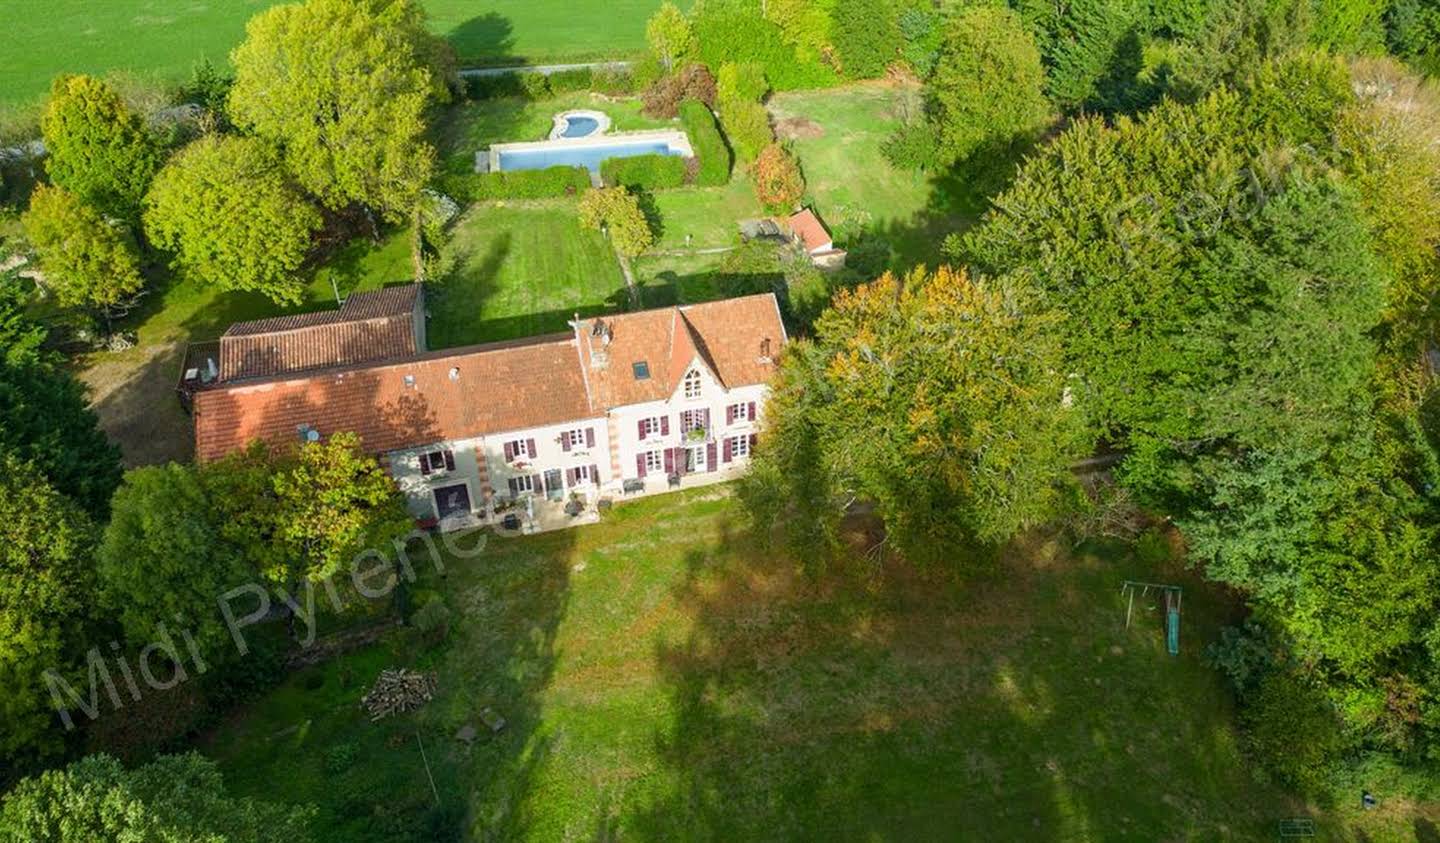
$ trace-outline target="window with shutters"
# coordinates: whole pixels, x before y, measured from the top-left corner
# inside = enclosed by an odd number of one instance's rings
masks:
[[[516,496],[533,491],[533,475],[523,475],[510,478],[508,483],[512,496]]]
[[[655,450],[644,453],[646,472],[658,472],[662,471],[664,467],[663,456],[663,451],[659,450]]]
[[[566,438],[567,444],[567,449],[586,448],[586,431],[582,428],[578,428],[566,431],[562,435]]]
[[[641,420],[640,425],[642,432],[642,438],[648,438],[661,435],[661,422],[659,417],[652,417]]]
[[[453,471],[455,467],[453,453],[447,450],[437,450],[419,454],[419,462],[421,473],[425,475]]]
[[[702,387],[701,376],[698,370],[692,369],[686,374],[683,382],[684,390],[684,397],[691,400],[700,398],[702,394]]]
[[[733,458],[736,458],[748,456],[750,451],[750,437],[746,435],[731,437],[729,445],[729,452]]]
[[[590,471],[590,466],[586,465],[578,466],[571,469],[572,475],[571,485],[585,485],[591,483],[592,479]]]
[[[730,405],[728,416],[729,415],[733,423],[745,422],[754,420],[750,414],[751,403],[743,402]]]
[[[703,430],[707,427],[708,421],[708,411],[702,410],[688,410],[681,413],[681,433],[688,433],[695,430]]]
[[[536,457],[529,446],[529,440],[523,439],[517,439],[505,443],[504,447],[505,453],[505,458],[507,462],[512,462]]]

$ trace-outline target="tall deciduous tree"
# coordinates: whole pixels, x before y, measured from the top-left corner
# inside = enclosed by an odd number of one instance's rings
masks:
[[[804,195],[805,183],[796,158],[781,144],[771,143],[762,150],[755,162],[752,171],[757,197],[768,210],[778,213],[793,211]]]
[[[30,206],[22,218],[27,235],[38,252],[45,285],[62,306],[93,310],[109,318],[119,316],[131,307],[145,287],[140,270],[138,250],[133,238],[123,224],[106,218],[76,195],[61,187],[41,185],[32,194]]]
[[[1051,107],[1044,94],[1045,76],[1039,51],[1014,11],[998,7],[976,6],[959,12],[949,25],[937,64],[926,87],[927,110],[942,161],[963,161],[978,152],[1005,153],[1034,139],[1046,124]]]
[[[303,3],[277,6],[250,19],[245,40],[231,55],[237,73],[228,103],[233,121],[283,148],[292,171],[304,187],[334,209],[357,203],[397,221],[405,221],[434,169],[434,151],[425,138],[427,108],[449,98],[439,41],[425,30],[422,8],[412,0],[307,0]]]
[[[646,27],[646,39],[652,53],[662,64],[667,73],[673,70],[677,63],[683,63],[695,48],[694,34],[687,18],[674,3],[666,1],[648,21]]]
[[[86,75],[65,75],[55,80],[40,123],[47,151],[46,169],[52,180],[107,215],[133,222],[138,220],[142,198],[164,155],[140,116],[129,111],[119,93],[102,80]]]
[[[95,581],[91,556],[94,539],[93,522],[76,506],[53,489],[34,466],[0,450],[0,683],[7,691],[0,695],[0,756],[29,760],[58,752],[62,740],[43,675],[48,670],[75,682],[76,666],[84,645],[84,632],[91,616]]]
[[[802,513],[781,513],[794,525],[794,514],[833,520],[843,511],[840,502],[853,495],[873,500],[886,523],[887,534],[906,557],[919,562],[959,562],[953,554],[978,542],[994,545],[1055,514],[1063,505],[1069,480],[1068,465],[1083,446],[1077,414],[1067,406],[1055,317],[1045,314],[1020,286],[970,277],[945,267],[933,274],[919,269],[902,280],[888,274],[875,282],[837,294],[831,308],[817,319],[815,346],[785,357],[760,454],[758,477],[818,484],[833,504],[815,503]],[[814,501],[815,490],[794,489],[796,501]],[[827,528],[797,524],[804,532],[828,534]]]
[[[217,610],[216,597],[245,580],[248,570],[237,550],[220,536],[215,512],[193,468],[173,463],[166,465],[131,470],[112,498],[111,516],[96,558],[104,606],[121,622],[128,640],[135,644],[156,640],[162,629],[174,630],[178,627],[189,630],[205,652],[208,663],[218,662],[230,639]]]
[[[119,450],[98,427],[98,419],[90,408],[84,385],[65,369],[43,356],[39,361],[23,358],[15,364],[0,365],[0,450],[6,450],[34,465],[58,491],[70,498],[96,518],[103,518],[108,509],[109,500],[122,475]]]
[[[276,840],[307,841],[313,809],[274,805],[229,795],[217,764],[196,753],[161,757],[128,771],[110,755],[91,755],[64,767],[24,780],[0,802],[0,839],[32,841],[36,843],[88,843],[100,840],[171,841],[225,841],[229,843],[259,843]]]
[[[627,257],[634,257],[649,249],[653,243],[654,235],[636,196],[622,185],[605,188],[591,189],[582,196],[579,206],[579,214],[582,225],[595,230],[605,230],[619,252]]]
[[[323,224],[320,215],[294,185],[278,152],[268,142],[255,138],[210,136],[197,140],[174,157],[158,175],[146,200],[145,226],[152,243],[175,253],[174,266],[188,277],[226,289],[259,291],[279,303],[298,303],[305,283],[299,274],[311,244],[311,235]]]
[[[882,0],[836,0],[832,38],[842,71],[846,77],[853,79],[875,78],[881,75],[892,61],[898,61],[902,40],[897,23],[897,11],[895,4]]]

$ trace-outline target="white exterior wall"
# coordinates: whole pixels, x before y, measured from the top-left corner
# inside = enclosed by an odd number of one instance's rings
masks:
[[[610,478],[609,440],[607,427],[604,418],[594,418],[565,424],[518,430],[485,437],[482,446],[487,462],[489,481],[496,498],[509,498],[509,479],[514,476],[541,474],[550,469],[559,469],[565,482],[564,470],[578,466],[595,465],[599,474],[599,484],[603,486]],[[595,435],[595,445],[588,448],[582,444],[566,452],[560,438],[565,430],[593,428]],[[523,442],[531,439],[536,443],[536,455],[533,459],[527,456],[506,463],[504,443],[517,440]],[[575,490],[587,494],[597,487],[592,484],[580,484]],[[565,489],[567,496],[571,489],[568,485]]]
[[[702,386],[701,396],[697,399],[685,399],[683,379],[670,399],[620,407],[612,411],[609,416],[612,433],[617,439],[619,477],[606,491],[610,493],[622,491],[623,481],[638,479],[637,456],[647,451],[679,447],[687,443],[680,425],[682,411],[708,408],[711,422],[710,438],[717,444],[715,473],[727,473],[748,463],[748,458],[737,458],[728,463],[723,462],[723,440],[728,437],[756,432],[768,389],[765,385],[749,385],[726,391],[704,366],[699,366]],[[669,416],[669,435],[656,434],[643,439],[639,438],[639,423],[643,418]],[[757,421],[738,420],[732,425],[726,425],[726,409],[729,404],[756,403]],[[663,470],[656,472],[647,472],[645,492],[664,491],[669,484]]]
[[[391,475],[406,498],[408,510],[417,518],[432,518],[438,515],[432,490],[464,482],[468,488],[472,512],[483,511],[484,501],[481,492],[481,477],[475,450],[483,440],[475,438],[434,444],[423,447],[390,452],[386,455]],[[420,454],[437,450],[449,450],[453,453],[455,470],[422,474],[419,463]]]
[[[567,469],[579,466],[595,466],[599,485],[582,483],[573,488],[593,501],[597,495],[622,495],[624,481],[638,479],[637,456],[643,452],[681,447],[688,444],[680,423],[683,410],[709,409],[711,429],[706,439],[716,444],[715,470],[689,477],[723,479],[738,473],[748,465],[748,457],[736,456],[724,463],[724,439],[758,432],[769,387],[760,383],[726,391],[702,364],[700,368],[702,389],[699,399],[685,399],[683,380],[670,399],[616,408],[605,417],[444,442],[386,453],[391,474],[407,500],[409,510],[418,520],[438,517],[433,490],[462,483],[466,484],[473,514],[481,518],[489,517],[491,500],[502,501],[510,498],[508,479],[521,475],[543,475],[548,470],[559,469],[563,483]],[[421,474],[419,454],[438,450],[452,451],[455,470]],[[594,447],[577,446],[566,452],[560,438],[564,431],[591,428],[595,433]],[[641,439],[638,434],[641,418],[668,416],[670,433]],[[505,461],[505,443],[534,439],[537,456]],[[667,491],[669,481],[663,469],[646,474],[643,494]],[[727,406],[755,403],[757,419],[739,419],[727,425]],[[563,494],[567,499],[572,488],[567,484]]]

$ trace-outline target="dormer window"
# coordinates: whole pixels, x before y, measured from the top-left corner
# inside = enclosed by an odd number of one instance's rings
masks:
[[[637,361],[632,364],[632,369],[635,380],[644,380],[649,379],[650,375],[647,361]]]
[[[686,374],[683,382],[684,390],[684,397],[687,399],[699,399],[702,394],[702,386],[700,373],[697,370],[693,369]]]

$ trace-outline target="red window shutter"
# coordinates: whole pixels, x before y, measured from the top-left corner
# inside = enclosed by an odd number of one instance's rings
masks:
[[[637,478],[643,478],[646,476],[646,459],[645,454],[637,454]]]
[[[735,415],[734,413],[735,405],[727,405],[726,410],[726,424],[729,425],[733,424],[735,420]]]
[[[568,431],[563,431],[560,437],[563,451],[567,452],[571,450],[571,433]]]
[[[576,481],[574,468],[566,469],[565,482],[567,486],[574,486]]]
[[[701,426],[708,431],[710,430],[710,411],[708,407],[700,411],[701,415]]]
[[[543,475],[538,473],[532,476],[532,487],[537,494],[543,494],[545,485],[543,479]]]
[[[447,471],[455,471],[455,465],[453,453],[451,450],[445,450],[443,453],[444,464]]]
[[[419,464],[422,475],[427,475],[431,473],[431,469],[428,457],[429,457],[428,452],[419,455]]]
[[[757,435],[753,433],[749,435],[749,449],[752,454],[756,446],[757,440]]]
[[[537,454],[536,441],[532,438],[526,439],[526,447],[530,458],[532,459],[536,458]]]
[[[663,436],[668,436],[669,434],[668,414],[660,417],[660,434]]]
[[[508,441],[504,443],[504,460],[508,463],[514,460],[514,454],[513,443]]]
[[[642,440],[645,438],[646,432],[646,419],[641,419],[637,421],[638,429],[638,438]]]
[[[728,463],[732,461],[732,438],[726,438],[723,443],[722,456],[723,462]]]
[[[756,402],[748,402],[748,420],[753,421],[756,419]]]
[[[593,485],[599,485],[598,472],[598,466],[593,463],[590,467],[590,480]]]
[[[666,448],[664,452],[664,464],[667,475],[676,473],[675,458],[674,450]]]
[[[717,467],[717,444],[713,441],[707,442],[706,453],[706,471],[714,471]]]
[[[586,448],[593,448],[595,444],[595,434],[593,428],[585,428],[585,444]]]

